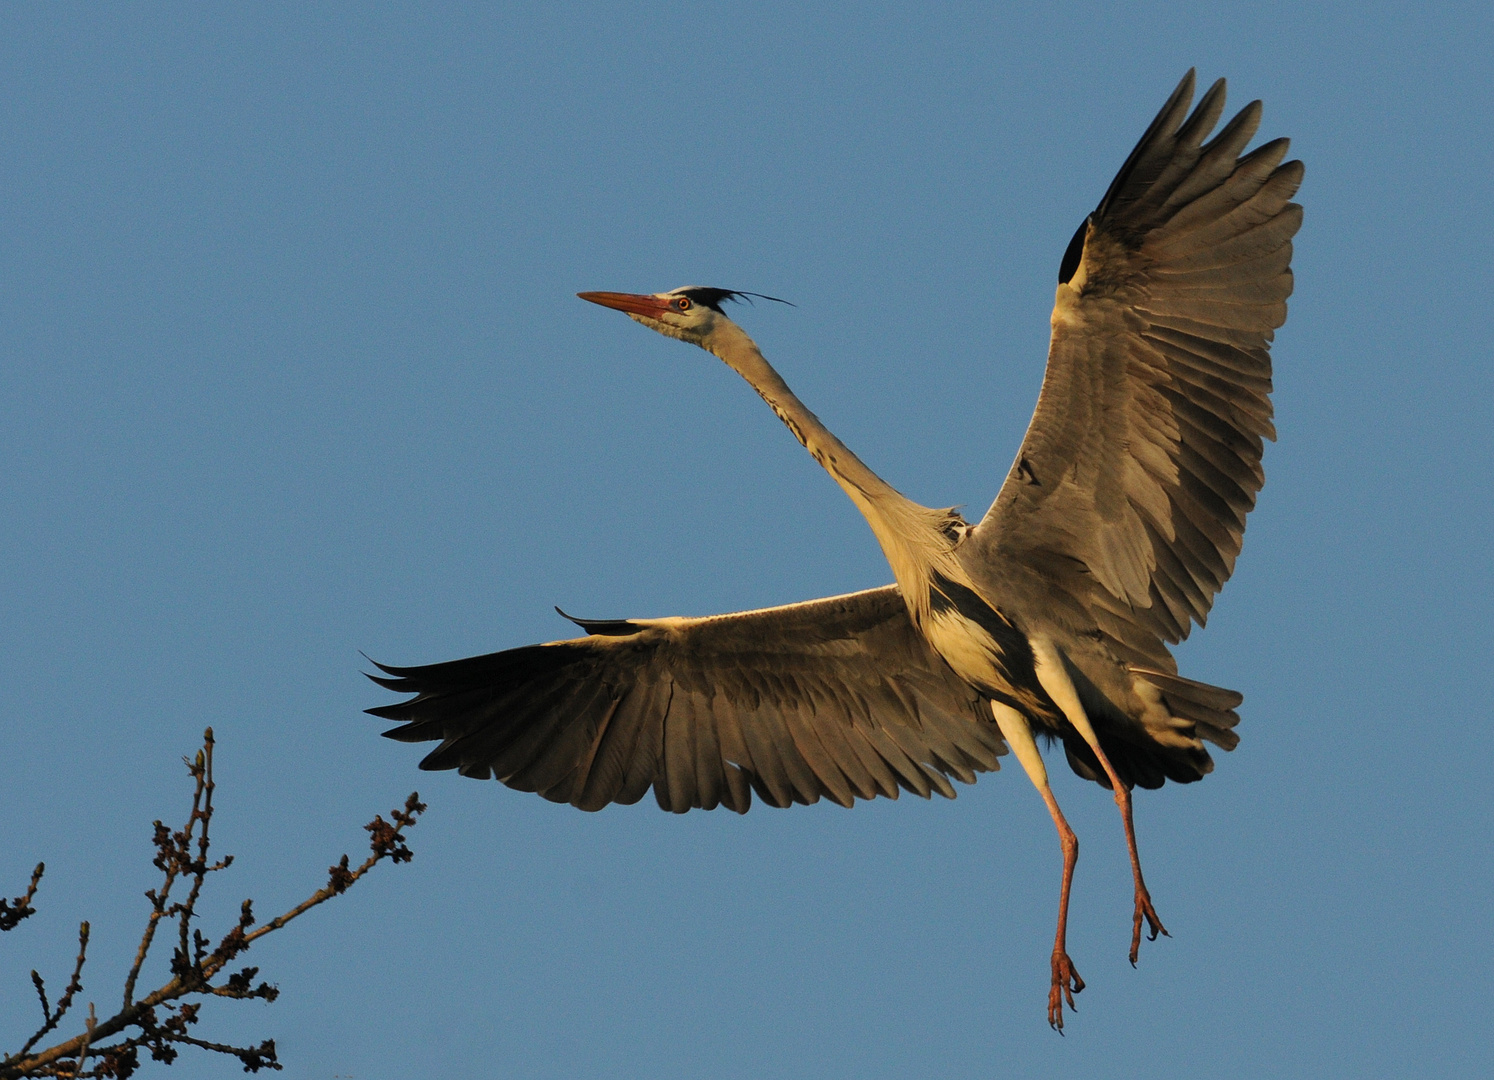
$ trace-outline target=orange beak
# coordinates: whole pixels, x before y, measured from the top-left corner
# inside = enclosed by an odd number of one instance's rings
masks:
[[[652,295],[609,292],[584,292],[576,294],[583,300],[627,313],[641,315],[657,319],[665,312],[672,309],[670,302]]]

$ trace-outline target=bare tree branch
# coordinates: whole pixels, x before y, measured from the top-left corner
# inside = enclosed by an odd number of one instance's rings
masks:
[[[94,1077],[126,1080],[140,1067],[142,1050],[164,1065],[175,1061],[183,1045],[237,1057],[247,1071],[280,1070],[273,1039],[249,1048],[201,1040],[188,1032],[198,1022],[201,1002],[179,1000],[196,995],[274,1001],[279,990],[267,982],[253,983],[260,969],[252,966],[224,975],[229,964],[259,939],[278,930],[312,908],[347,890],[381,861],[408,862],[413,857],[404,836],[425,809],[414,792],[387,822],[380,815],[368,824],[370,855],[354,870],[346,854],[330,869],[327,884],[287,911],[256,929],[251,900],[243,900],[237,921],[215,945],[191,924],[207,875],[230,867],[232,855],[211,863],[209,829],[213,813],[213,732],[208,728],[198,755],[185,761],[194,785],[190,814],[182,829],[174,832],[157,820],[154,824],[155,867],[164,874],[160,887],[145,892],[152,908],[125,983],[122,1008],[113,1016],[98,1020],[91,1002],[84,1031],[67,1040],[34,1054],[31,1049],[59,1024],[82,988],[81,974],[86,958],[88,923],[80,927],[80,947],[72,978],[55,1007],[50,1007],[41,975],[31,973],[43,1010],[43,1025],[18,1053],[0,1059],[0,1080],[28,1077]],[[170,963],[171,979],[137,1001],[133,995],[162,920],[177,920],[177,940]],[[11,926],[33,913],[29,905],[44,868],[38,865],[27,893],[12,904],[0,900],[0,916],[12,919]],[[183,900],[171,903],[172,889],[181,878],[190,882]],[[118,1042],[99,1041],[123,1034]]]

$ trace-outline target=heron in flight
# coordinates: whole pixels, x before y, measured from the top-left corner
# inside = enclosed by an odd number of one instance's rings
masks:
[[[1047,1013],[1056,1029],[1084,984],[1066,950],[1066,918],[1078,843],[1053,794],[1036,737],[1061,743],[1070,768],[1114,792],[1135,879],[1130,961],[1135,964],[1143,929],[1166,934],[1144,882],[1133,828],[1131,788],[1198,781],[1214,767],[1205,744],[1233,749],[1241,694],[1180,676],[1168,647],[1201,625],[1240,552],[1246,518],[1263,483],[1262,439],[1273,438],[1269,346],[1292,291],[1291,252],[1302,209],[1291,202],[1304,173],[1280,138],[1243,153],[1260,123],[1261,103],[1252,101],[1207,142],[1225,107],[1224,79],[1213,84],[1190,114],[1195,74],[1190,70],[1145,132],[1094,211],[1080,225],[1061,260],[1046,373],[1032,422],[991,509],[973,526],[952,509],[919,506],[877,476],[802,403],[723,307],[745,293],[692,286],[654,294],[587,292],[579,296],[712,353],[743,376],[863,514],[889,562],[896,583],[847,595],[705,618],[574,619],[586,636],[423,667],[383,667],[378,684],[414,698],[368,711],[401,724],[384,734],[405,742],[440,741],[420,767],[456,770],[588,810],[637,801],[651,788],[662,809],[748,809],[754,796],[774,807],[914,794],[954,796],[951,779],[969,783],[1011,749],[1042,797],[1060,835],[1063,865]]]

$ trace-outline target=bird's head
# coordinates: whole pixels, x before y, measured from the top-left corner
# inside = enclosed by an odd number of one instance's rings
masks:
[[[722,303],[762,295],[732,290],[699,286],[683,286],[667,292],[652,294],[632,294],[609,292],[585,292],[577,294],[581,299],[624,312],[636,321],[660,333],[709,349],[712,336],[723,323],[730,324],[721,307]],[[760,297],[764,299],[777,300],[772,297]]]

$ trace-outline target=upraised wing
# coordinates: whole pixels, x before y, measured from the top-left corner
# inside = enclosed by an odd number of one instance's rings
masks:
[[[1034,569],[1075,596],[1129,661],[1176,670],[1163,642],[1178,642],[1205,617],[1239,554],[1246,519],[1263,482],[1262,439],[1273,438],[1269,342],[1286,317],[1293,238],[1301,223],[1301,207],[1289,202],[1304,176],[1300,161],[1281,163],[1289,142],[1276,139],[1241,157],[1260,121],[1260,102],[1251,102],[1208,143],[1203,143],[1224,111],[1224,79],[1213,85],[1188,117],[1195,79],[1190,70],[1146,132],[1097,208],[1077,232],[1062,263],[1048,364],[1036,411],[1013,468],[990,510],[968,539],[970,557]]]
[[[948,776],[970,784],[978,772],[995,770],[1006,748],[983,702],[939,658],[913,626],[895,586],[791,605],[706,618],[577,621],[590,636],[421,667],[381,667],[388,677],[370,677],[390,690],[418,695],[403,703],[367,711],[404,724],[384,734],[404,742],[441,741],[421,763],[423,769],[457,768],[465,777],[495,777],[509,786],[592,811],[612,802],[636,803],[651,786],[661,807],[678,812],[721,805],[746,813],[754,790],[768,805],[810,804],[824,796],[844,805],[881,795],[896,799],[900,787],[928,798],[933,790],[954,798]]]

